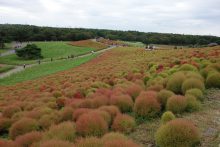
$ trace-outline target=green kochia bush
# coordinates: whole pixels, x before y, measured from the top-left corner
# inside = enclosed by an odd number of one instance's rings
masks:
[[[70,141],[74,141],[76,137],[76,133],[75,124],[69,121],[70,122],[66,121],[68,122],[64,122],[57,125],[51,126],[47,132],[45,133],[44,138],[47,140],[54,139],[59,140]]]
[[[183,64],[180,68],[181,71],[197,71],[197,68],[195,66],[188,64]]]
[[[187,120],[181,119],[174,119],[161,126],[157,131],[155,135],[155,138],[157,146],[162,147],[192,147],[197,145],[198,144],[199,144],[201,136],[198,128],[191,122]]]
[[[201,107],[201,105],[200,101],[196,100],[196,97],[195,97],[191,95],[187,95],[185,96],[187,100],[187,102],[186,111],[191,112],[198,111]]]
[[[186,95],[191,95],[195,96],[197,100],[203,101],[204,100],[204,96],[202,91],[200,89],[194,88],[193,89],[187,90],[185,94]]]
[[[185,80],[186,78],[183,72],[177,72],[172,75],[171,76],[168,80],[166,88],[169,90],[173,91],[174,93],[179,94],[182,92],[182,84]]]
[[[204,83],[203,82],[199,80],[194,78],[190,78],[190,79],[185,80],[182,85],[182,93],[184,93],[188,90],[190,89],[197,88],[201,90],[202,91],[206,90],[205,89]]]
[[[216,72],[212,72],[214,73],[210,73],[207,78],[206,81],[206,86],[209,88],[213,87],[216,88],[220,88],[220,73]]]
[[[174,113],[181,113],[185,111],[187,105],[187,101],[185,97],[180,95],[175,95],[171,97],[170,97],[167,102],[166,109],[173,112]]]
[[[117,115],[113,122],[112,129],[116,131],[118,131],[124,133],[129,133],[134,130],[134,129],[136,125],[136,123],[134,118],[128,115],[124,114],[120,114],[118,115]]]
[[[167,112],[164,112],[161,118],[162,123],[164,124],[176,118],[174,114],[170,111],[165,111]]]
[[[164,89],[160,91],[157,96],[158,101],[162,104],[162,107],[165,107],[168,99],[169,98],[175,94],[171,91]]]

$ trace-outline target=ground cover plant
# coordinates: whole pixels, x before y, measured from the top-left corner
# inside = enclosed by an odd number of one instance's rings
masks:
[[[72,69],[49,76],[41,77],[41,79],[28,81],[9,86],[0,86],[0,111],[4,114],[0,116],[0,130],[1,136],[7,139],[1,140],[0,145],[10,145],[16,142],[21,136],[23,140],[30,138],[29,133],[33,131],[43,133],[39,140],[28,143],[34,146],[52,146],[55,144],[62,146],[83,146],[87,147],[91,145],[103,147],[116,147],[122,145],[128,147],[149,146],[183,146],[190,147],[200,145],[204,147],[210,145],[217,146],[219,143],[218,128],[219,104],[219,89],[216,96],[210,96],[205,95],[213,88],[218,88],[218,79],[220,59],[220,52],[219,47],[198,49],[193,49],[146,51],[144,49],[132,47],[119,47],[106,52],[87,63]],[[119,132],[125,135],[114,134],[108,135],[115,132]],[[19,125],[25,120],[28,125]],[[54,133],[50,133],[62,130],[60,134]],[[70,128],[72,133],[66,132]],[[120,136],[117,140],[115,136]],[[23,131],[18,132],[19,128]],[[110,138],[108,142],[106,138]]]
[[[41,54],[44,58],[41,60],[46,61],[50,61],[52,57],[53,59],[54,60],[60,58],[67,58],[67,57],[72,55],[76,56],[84,54],[89,53],[93,50],[93,48],[85,47],[79,47],[73,46],[68,44],[68,42],[56,41],[53,41],[49,42],[32,42],[37,45],[37,47],[41,48]],[[23,65],[24,64],[36,63],[36,60],[25,60],[16,56],[14,53],[13,55],[11,55],[0,57],[0,63],[11,64]]]

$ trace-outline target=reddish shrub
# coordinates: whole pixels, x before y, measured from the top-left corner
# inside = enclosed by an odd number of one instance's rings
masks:
[[[140,117],[153,117],[158,113],[160,112],[160,105],[158,101],[157,100],[156,96],[157,94],[151,91],[147,92],[142,92],[137,98],[135,102],[134,109],[135,114]]]
[[[16,144],[15,142],[6,140],[0,139],[0,147],[21,147],[17,145]]]
[[[69,141],[71,142],[75,140],[76,136],[75,124],[69,121],[70,122],[64,122],[57,125],[51,126],[47,132],[45,133],[44,138],[44,139],[48,140],[53,139],[60,140]]]
[[[34,132],[30,132],[23,135],[18,136],[15,141],[17,145],[18,144],[20,146],[24,147],[28,147],[30,146],[34,143],[39,142],[42,138],[42,133],[40,132],[36,132],[36,131]]]
[[[45,141],[39,144],[41,145],[37,146],[35,147],[73,147],[75,146],[71,143],[67,141],[57,140],[47,140],[49,141]]]
[[[17,106],[9,106],[7,107],[3,110],[2,115],[5,117],[11,118],[14,114],[22,110],[21,109],[21,108]]]
[[[74,110],[70,107],[64,107],[60,112],[60,121],[69,121],[73,120],[72,115]]]
[[[147,88],[147,90],[151,91],[155,91],[158,92],[162,90],[164,88],[163,85],[157,84],[155,85],[153,85]]]
[[[94,110],[88,113],[94,113],[94,115],[99,115],[103,117],[103,119],[108,123],[106,124],[111,124],[112,121],[111,116],[108,112],[97,109],[95,110]]]
[[[114,118],[115,118],[117,114],[121,113],[119,109],[117,109],[119,108],[113,105],[109,105],[111,106],[103,106],[98,109],[104,111],[105,111],[109,113],[111,116],[112,121]]]
[[[9,131],[9,134],[10,138],[15,139],[17,136],[22,135],[29,132],[34,131],[39,129],[39,127],[37,121],[33,119],[27,118],[22,118],[22,119],[14,123],[11,127]]]
[[[89,98],[85,99],[80,103],[78,107],[81,108],[93,108],[93,99]]]
[[[103,136],[102,139],[103,142],[112,141],[119,139],[123,139],[124,140],[128,139],[124,134],[116,132],[110,132],[112,133],[108,133]]]
[[[59,109],[60,108],[61,108],[65,106],[66,99],[64,98],[58,98],[56,99],[56,103]]]
[[[136,125],[136,123],[133,117],[130,116],[125,114],[120,114],[116,116],[113,122],[112,129],[116,131],[118,131],[124,133],[129,133],[134,130],[134,129]]]
[[[104,145],[102,141],[103,140],[98,139],[100,138],[92,137],[88,137],[90,138],[86,138],[78,140],[76,144],[76,147],[104,147]]]
[[[8,132],[8,130],[10,127],[12,123],[11,119],[7,118],[0,118],[0,134],[3,134]]]
[[[106,141],[104,145],[106,147],[141,147],[139,145],[130,140],[120,139],[115,139],[117,140]]]
[[[89,114],[84,114],[81,116],[79,118],[76,123],[76,129],[78,133],[79,134],[83,136],[101,136],[107,132],[108,130],[108,125],[107,123],[100,114],[94,113],[87,113]]]
[[[131,112],[133,108],[133,102],[132,98],[128,95],[124,95],[120,94],[122,95],[115,95],[111,96],[110,100],[110,104],[113,105],[117,106],[121,111],[122,112]]]
[[[171,97],[170,97],[167,102],[166,109],[173,112],[174,113],[181,113],[185,110],[187,105],[187,101],[185,97],[180,95],[175,95]]]
[[[83,108],[79,108],[75,110],[74,109],[73,115],[74,116],[72,116],[74,121],[77,121],[79,117],[85,113],[87,113],[93,109]]]
[[[133,85],[129,85],[126,89],[126,92],[134,99],[137,97],[142,90],[142,87],[136,84],[131,84]]]
[[[94,108],[98,108],[105,105],[108,105],[109,101],[109,98],[108,97],[103,95],[98,95],[100,96],[96,96],[91,100],[93,100],[92,103],[92,107]]]
[[[196,146],[200,141],[200,133],[198,129],[194,124],[187,120],[181,119],[174,119],[161,126],[157,131],[155,136],[156,144],[159,146],[163,147],[167,146],[184,147],[189,147]]]

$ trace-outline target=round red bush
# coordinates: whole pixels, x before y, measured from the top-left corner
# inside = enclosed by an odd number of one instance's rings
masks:
[[[129,133],[133,131],[136,125],[135,119],[132,117],[128,115],[124,114],[120,114],[116,116],[113,122],[112,129],[119,132],[125,133]]]
[[[33,147],[73,147],[75,146],[71,143],[67,141],[57,140],[50,140],[42,142],[38,145]]]
[[[196,146],[200,141],[200,133],[197,127],[191,122],[187,120],[181,119],[174,119],[161,126],[157,131],[155,137],[156,142],[157,146],[162,147],[166,147],[170,146],[175,147],[189,147]]]
[[[89,114],[84,114],[80,116],[78,120],[76,122],[76,129],[78,134],[84,136],[101,136],[107,132],[108,130],[108,125],[107,123],[101,115],[96,113],[87,113]]]
[[[43,134],[41,132],[33,131],[35,132],[30,132],[23,135],[17,137],[15,141],[16,144],[22,147],[29,147],[34,143],[39,142],[42,138]]]
[[[17,106],[9,106],[7,107],[3,110],[2,115],[5,117],[11,118],[14,114],[22,110],[21,109],[21,108]]]
[[[93,109],[83,108],[79,108],[75,110],[74,109],[73,116],[72,117],[74,121],[77,121],[79,117],[85,113],[87,113]]]
[[[109,106],[103,106],[98,109],[104,111],[105,111],[109,113],[111,116],[112,121],[116,116],[117,114],[121,113],[117,106],[111,105]]]
[[[157,100],[156,96],[157,94],[153,92],[143,92],[136,98],[135,102],[134,109],[135,114],[139,117],[153,117],[157,115],[160,111],[160,105],[158,101]]]
[[[173,112],[174,113],[183,113],[181,112],[185,111],[187,105],[187,101],[185,97],[180,95],[175,95],[171,97],[170,97],[167,102],[166,109]]]

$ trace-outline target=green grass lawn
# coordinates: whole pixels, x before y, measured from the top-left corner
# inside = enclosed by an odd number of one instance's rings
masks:
[[[20,82],[29,80],[36,79],[40,77],[46,76],[57,72],[66,70],[80,65],[96,57],[97,55],[98,54],[93,54],[95,55],[92,55],[76,59],[71,59],[58,61],[50,62],[39,65],[34,66],[26,69],[20,72],[14,74],[8,77],[1,79],[0,80],[0,85],[11,85]]]
[[[146,45],[144,43],[140,42],[132,42],[124,41],[122,42],[128,45],[128,46],[135,47],[145,47]]]
[[[5,47],[3,48],[4,49],[0,48],[0,53],[3,53],[9,50],[10,49],[12,49],[12,43],[5,43]]]
[[[35,44],[42,49],[42,56],[45,58],[42,60],[47,61],[45,60],[50,60],[50,58],[54,58],[55,59],[65,57],[72,55],[79,55],[87,53],[92,51],[93,50],[92,48],[82,47],[77,47],[70,45],[66,44],[69,42],[34,42],[34,44]],[[5,64],[16,64],[14,65],[29,64],[34,63],[37,61],[35,60],[25,60],[18,57],[14,54],[13,55],[3,56],[5,57],[0,57],[0,63]]]
[[[0,67],[0,73],[6,72],[14,68],[14,66],[9,65],[5,65],[7,66]]]

